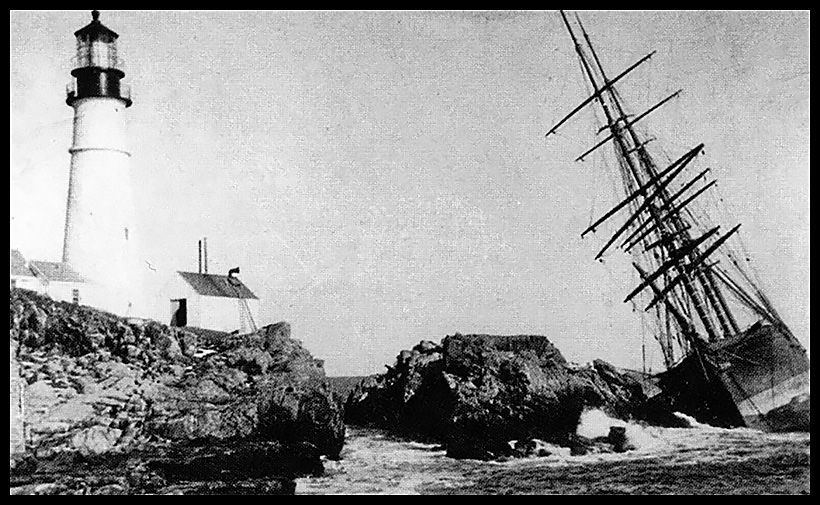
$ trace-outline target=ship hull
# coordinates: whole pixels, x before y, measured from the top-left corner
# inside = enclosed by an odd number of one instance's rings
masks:
[[[756,325],[739,335],[701,346],[674,367],[658,376],[658,384],[662,391],[660,401],[671,409],[692,416],[700,422],[721,427],[734,427],[743,426],[766,431],[810,431],[810,364],[804,348],[788,333],[769,325]]]

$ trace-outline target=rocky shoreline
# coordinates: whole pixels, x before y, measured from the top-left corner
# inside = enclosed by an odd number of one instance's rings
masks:
[[[402,350],[385,373],[364,378],[353,388],[353,377],[331,387],[320,360],[312,358],[283,321],[244,335],[169,327],[152,321],[129,320],[86,307],[55,301],[27,290],[10,290],[10,334],[12,411],[17,380],[24,392],[19,420],[12,415],[10,462],[10,494],[293,494],[297,477],[322,475],[326,459],[339,459],[345,441],[345,424],[379,428],[401,437],[440,444],[451,458],[488,460],[564,453],[619,452],[631,449],[622,429],[613,426],[608,436],[590,439],[575,433],[581,414],[587,409],[599,409],[615,419],[630,420],[646,418],[646,398],[640,381],[601,360],[582,366],[568,362],[545,336],[452,335],[438,343],[423,341],[410,350]],[[345,402],[338,392],[340,387],[351,391]],[[26,444],[15,451],[15,433]]]
[[[642,418],[646,401],[642,385],[635,379],[600,359],[584,367],[569,363],[545,336],[523,336],[456,335],[445,337],[440,344],[424,341],[397,356],[396,363],[383,374],[369,377],[350,393],[345,405],[346,422],[351,425],[379,428],[413,439],[441,443],[450,457],[487,460],[500,458],[542,455],[567,449],[573,454],[628,450],[630,444],[620,429],[614,426],[608,436],[591,440],[575,433],[584,409],[600,409],[614,418],[628,420]]]
[[[15,494],[138,494],[142,493],[253,494],[290,494],[295,490],[295,477],[323,473],[322,458],[338,458],[345,440],[342,401],[329,390],[322,364],[291,337],[288,323],[271,324],[249,335],[205,336],[153,322],[127,320],[83,306],[57,302],[29,291],[14,289],[10,293],[10,348],[24,386],[25,451],[10,451],[10,493]]]

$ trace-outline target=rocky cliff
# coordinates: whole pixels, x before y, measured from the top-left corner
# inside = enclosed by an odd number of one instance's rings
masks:
[[[269,325],[252,334],[212,336],[207,343],[194,332],[153,322],[127,320],[86,307],[51,300],[25,290],[10,291],[10,346],[15,349],[24,388],[24,418],[27,435],[25,454],[12,456],[10,475],[12,493],[138,493],[145,492],[178,493],[293,493],[295,476],[322,473],[321,457],[338,458],[344,442],[344,426],[341,402],[330,392],[322,365],[291,337],[288,323]]]
[[[646,399],[639,383],[600,359],[587,367],[569,364],[555,346],[542,336],[457,335],[445,337],[440,345],[429,341],[423,341],[411,350],[402,351],[386,373],[367,378],[351,394],[346,403],[347,423],[384,428],[405,436],[437,441],[446,445],[449,457],[487,459],[517,454],[535,439],[569,447],[576,453],[583,452],[593,443],[574,434],[581,414],[585,408],[599,408],[616,418],[629,419]]]

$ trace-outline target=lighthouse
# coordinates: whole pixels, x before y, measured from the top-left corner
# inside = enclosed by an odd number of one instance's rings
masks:
[[[76,60],[67,89],[66,103],[74,110],[72,145],[69,150],[71,157],[64,240],[63,261],[83,277],[87,285],[85,303],[122,316],[135,316],[141,291],[138,247],[131,184],[130,161],[125,124],[125,112],[132,104],[129,89],[122,82],[125,75],[118,58],[117,47],[118,34],[100,23],[99,12],[94,10],[91,23],[76,31]]]

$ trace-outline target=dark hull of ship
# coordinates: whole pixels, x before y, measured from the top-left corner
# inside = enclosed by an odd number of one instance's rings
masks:
[[[810,363],[805,350],[800,343],[789,334],[773,326],[757,324],[737,336],[700,346],[677,365],[655,377],[662,393],[651,401],[693,417],[699,422],[720,427],[746,427],[768,431],[810,431]]]

